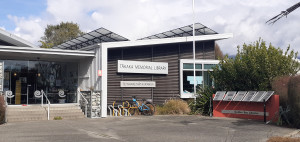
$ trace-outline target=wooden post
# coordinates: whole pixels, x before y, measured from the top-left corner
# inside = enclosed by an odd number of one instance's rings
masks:
[[[264,123],[266,123],[266,104],[265,99],[263,100],[264,106]]]

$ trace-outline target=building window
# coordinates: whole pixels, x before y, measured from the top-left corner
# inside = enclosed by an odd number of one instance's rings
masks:
[[[180,62],[180,88],[181,98],[194,98],[194,83],[196,84],[197,88],[200,87],[209,86],[213,86],[213,79],[212,81],[210,74],[209,76],[209,71],[212,71],[212,68],[216,66],[219,62],[219,60],[197,60],[195,61],[196,65],[196,72],[195,81],[197,82],[194,82],[194,67],[193,60],[185,59],[181,59]]]

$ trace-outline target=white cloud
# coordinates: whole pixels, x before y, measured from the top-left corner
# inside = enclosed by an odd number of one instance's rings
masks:
[[[30,17],[26,18],[22,17],[19,17],[8,15],[8,18],[11,20],[13,20],[16,26],[13,32],[15,34],[33,43],[37,44],[38,40],[40,40],[40,38],[43,34],[44,30],[44,25],[47,23],[42,22],[42,20],[38,17]]]
[[[120,0],[101,1],[97,0],[47,0],[47,8],[43,13],[28,17],[23,17],[9,16],[9,18],[15,22],[16,26],[14,33],[34,43],[38,41],[42,35],[47,24],[57,24],[63,21],[72,21],[78,23],[83,31],[87,32],[98,28],[103,27],[108,29],[132,40],[184,26],[192,23],[192,1],[190,0],[133,0],[128,1]],[[290,14],[287,18],[283,18],[273,25],[264,24],[268,19],[284,10],[298,1],[288,1],[248,0],[231,0],[227,1],[213,0],[209,1],[203,0],[195,1],[196,21],[201,23],[220,33],[234,33],[234,38],[220,41],[218,41],[223,52],[231,54],[236,53],[236,46],[245,43],[255,42],[260,37],[276,46],[285,48],[290,44],[293,49],[300,51],[300,42],[298,29],[300,29],[300,24],[298,24],[300,19],[299,9]]]

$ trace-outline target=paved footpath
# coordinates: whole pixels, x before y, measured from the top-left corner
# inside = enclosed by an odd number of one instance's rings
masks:
[[[192,142],[226,142],[230,141],[237,142],[248,142],[266,141],[268,137],[275,136],[284,136],[292,134],[298,130],[280,127],[273,125],[266,125],[261,122],[250,120],[226,118],[216,118],[197,116],[136,116],[132,117],[113,117],[94,119],[61,120],[9,123],[4,125],[0,125],[0,142],[32,142],[36,141],[43,142],[107,142],[151,142],[185,142],[183,141]]]

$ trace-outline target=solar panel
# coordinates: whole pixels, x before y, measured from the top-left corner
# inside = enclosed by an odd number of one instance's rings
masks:
[[[225,96],[223,100],[224,101],[232,101],[232,100],[236,94],[236,91],[228,91]]]
[[[153,35],[139,39],[139,40],[152,39],[173,38],[171,37],[181,37],[192,36],[193,34],[193,25],[189,25],[179,28],[175,29],[165,32]],[[209,28],[205,26],[200,23],[195,23],[195,34],[196,36],[201,35],[205,35],[218,34],[218,33]]]
[[[242,100],[247,92],[248,91],[239,91],[235,96],[233,99],[233,101],[242,101]]]
[[[56,46],[52,48],[67,49],[78,49],[91,45],[104,42],[108,42],[123,41],[128,41],[128,39],[121,36],[108,30],[104,28],[99,28],[99,29],[92,31],[76,38],[68,41],[57,46]],[[100,39],[104,39],[103,40],[99,40]],[[97,40],[95,39],[99,39]],[[66,44],[67,43],[69,44]]]
[[[245,96],[243,100],[241,101],[250,101],[252,98],[256,93],[256,91],[249,91]]]
[[[88,34],[86,34],[82,36],[90,40],[91,39],[95,38],[94,37]]]
[[[274,91],[267,91],[265,95],[258,100],[258,102],[263,102],[263,100],[268,101],[268,100],[274,93]]]
[[[109,34],[111,32],[103,28],[99,28],[101,29],[97,29],[96,32],[98,32],[103,35]]]
[[[259,99],[264,96],[266,92],[264,91],[259,91],[254,95],[256,96],[252,97],[251,102],[258,102]]]
[[[91,35],[97,37],[99,37],[101,34],[97,32],[93,31],[89,33]]]
[[[227,91],[217,91],[213,100],[219,101],[222,100],[226,92]]]

